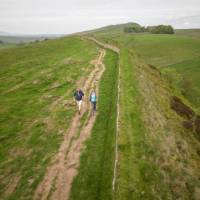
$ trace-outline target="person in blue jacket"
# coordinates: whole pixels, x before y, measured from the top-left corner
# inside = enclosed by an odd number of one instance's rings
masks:
[[[92,109],[93,113],[94,114],[96,110],[97,96],[95,90],[93,90],[90,95],[90,101],[92,105]]]

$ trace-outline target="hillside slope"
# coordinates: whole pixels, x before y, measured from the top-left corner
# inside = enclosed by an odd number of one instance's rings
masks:
[[[96,29],[80,33],[83,34],[92,34],[96,33],[100,34],[103,33],[101,34],[112,33],[113,35],[116,34],[122,33],[124,32],[124,28],[127,27],[141,27],[138,23],[130,22],[129,23],[119,24],[106,26],[101,28]]]
[[[51,160],[56,153],[75,113],[76,109],[73,99],[73,93],[77,86],[81,86],[88,77],[89,72],[95,67],[91,62],[98,54],[98,48],[93,44],[82,40],[78,36],[73,36],[60,39],[45,41],[18,47],[0,50],[0,91],[1,95],[0,102],[0,181],[0,199],[32,199],[34,190],[42,179]]]
[[[130,35],[120,34],[116,35],[106,31],[97,33],[91,34],[102,41],[120,46],[120,58],[122,91],[120,97],[120,129],[118,149],[119,153],[119,159],[116,191],[114,193],[116,199],[183,199],[188,200],[193,199],[198,200],[200,191],[199,172],[200,161],[199,152],[199,135],[198,114],[194,114],[194,105],[186,99],[182,95],[175,86],[170,85],[166,78],[153,64],[160,66],[195,58],[199,55],[199,50],[200,46],[198,40],[175,36],[171,36],[139,34]],[[171,46],[175,51],[170,51]],[[197,119],[194,123],[190,120]],[[165,47],[169,48],[167,52]]]
[[[199,64],[200,40],[195,38],[175,35],[125,34],[122,29],[130,23],[105,27],[79,35],[53,40],[35,43],[13,48],[0,50],[0,90],[1,94],[0,105],[0,198],[8,200],[29,199],[59,199],[118,200],[199,200],[200,192],[200,134],[199,97]],[[75,87],[82,87],[85,92],[85,105],[80,116],[75,112],[76,108],[72,98]],[[91,116],[88,94],[92,88],[98,91],[97,115]],[[188,85],[188,72],[192,78]],[[189,92],[185,86],[191,89]]]

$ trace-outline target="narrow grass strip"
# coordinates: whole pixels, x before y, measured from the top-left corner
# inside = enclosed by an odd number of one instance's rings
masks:
[[[117,110],[116,127],[116,132],[115,149],[115,158],[114,167],[113,178],[112,185],[113,189],[113,193],[115,193],[115,189],[117,173],[118,157],[119,157],[118,154],[118,137],[120,130],[120,105],[119,101],[120,101],[121,83],[120,78],[121,74],[120,63],[118,63],[118,78],[117,95]],[[120,61],[120,54],[118,54],[119,58]]]

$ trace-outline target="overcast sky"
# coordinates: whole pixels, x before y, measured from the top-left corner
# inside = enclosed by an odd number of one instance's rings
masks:
[[[38,34],[43,33],[71,33],[95,28],[107,25],[128,22],[137,22],[143,25],[167,24],[171,24],[177,28],[200,28],[200,0],[0,0],[0,31],[3,31],[15,33]]]

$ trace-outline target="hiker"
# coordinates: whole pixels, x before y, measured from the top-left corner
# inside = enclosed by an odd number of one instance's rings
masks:
[[[84,94],[81,89],[77,89],[75,93],[74,92],[74,97],[77,103],[78,109],[79,114],[80,114],[82,103],[83,98]]]
[[[97,96],[95,90],[93,90],[90,95],[90,101],[92,105],[92,110],[94,115],[95,110],[96,112],[96,108]]]

